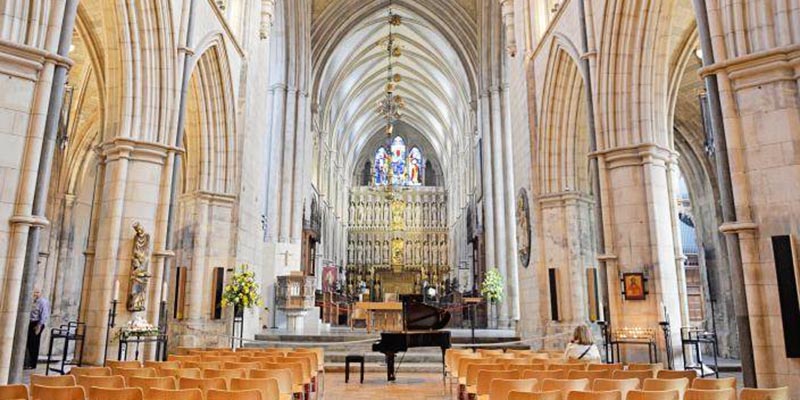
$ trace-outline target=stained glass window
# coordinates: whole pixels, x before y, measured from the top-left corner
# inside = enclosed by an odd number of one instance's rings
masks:
[[[424,182],[423,178],[425,161],[422,152],[418,147],[414,147],[408,152],[405,141],[402,137],[398,136],[390,141],[388,146],[378,148],[375,153],[374,172],[374,184],[378,186],[389,184],[390,176],[392,185],[403,186],[421,186]]]

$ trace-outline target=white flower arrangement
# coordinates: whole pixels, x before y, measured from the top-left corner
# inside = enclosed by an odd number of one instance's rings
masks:
[[[127,338],[132,336],[149,337],[157,336],[160,332],[158,328],[149,323],[142,317],[140,315],[136,315],[135,317],[120,328],[118,332],[118,338]]]

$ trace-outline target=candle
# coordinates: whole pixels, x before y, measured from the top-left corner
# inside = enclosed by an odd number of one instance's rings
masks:
[[[112,298],[114,301],[118,301],[119,299],[119,292],[120,284],[119,280],[116,280],[114,286],[113,290],[113,294]]]
[[[659,321],[664,321],[665,319],[666,308],[663,302],[660,302],[659,317]]]
[[[168,287],[167,282],[163,282],[162,286],[161,299],[162,302],[166,302],[167,300],[167,293]]]
[[[599,314],[597,320],[602,321],[604,321],[604,316],[605,318],[604,311],[604,305],[602,301],[600,302],[599,303]]]

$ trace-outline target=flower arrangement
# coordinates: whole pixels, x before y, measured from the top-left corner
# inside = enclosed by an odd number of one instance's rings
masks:
[[[140,315],[136,315],[134,318],[121,327],[117,333],[117,338],[126,339],[132,336],[145,337],[153,337],[159,335],[160,332],[158,328],[149,323]]]
[[[502,301],[504,294],[504,284],[502,276],[499,273],[497,269],[489,269],[487,272],[481,287],[481,295],[486,298],[486,300],[493,303]]]
[[[260,286],[255,280],[255,274],[246,265],[242,265],[239,272],[234,273],[229,284],[224,287],[221,303],[222,307],[232,306],[244,309],[263,306],[264,302],[260,294]]]

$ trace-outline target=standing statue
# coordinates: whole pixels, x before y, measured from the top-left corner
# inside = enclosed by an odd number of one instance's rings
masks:
[[[131,312],[136,312],[145,311],[146,307],[146,297],[148,280],[151,276],[148,270],[149,260],[149,255],[150,235],[145,233],[144,229],[140,223],[136,222],[133,226],[135,233],[133,240],[133,246],[129,284],[129,293],[127,301],[127,310]]]

